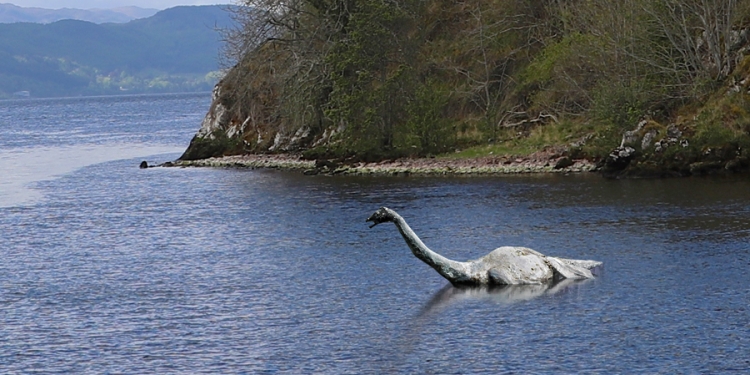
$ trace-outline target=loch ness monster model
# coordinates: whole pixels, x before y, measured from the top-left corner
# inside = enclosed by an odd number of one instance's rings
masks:
[[[365,221],[373,223],[370,228],[385,222],[393,222],[415,256],[429,265],[454,285],[497,285],[538,284],[549,283],[565,279],[589,279],[594,277],[592,270],[602,265],[600,261],[586,260],[573,260],[546,256],[530,248],[505,246],[496,249],[481,258],[464,262],[451,260],[429,249],[418,237],[399,214],[392,210],[382,206]]]

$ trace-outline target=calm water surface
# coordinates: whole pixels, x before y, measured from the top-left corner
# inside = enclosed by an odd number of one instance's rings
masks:
[[[0,217],[0,373],[93,373],[159,374],[176,373],[296,373],[355,374],[414,373],[464,374],[659,373],[748,373],[750,369],[750,178],[610,181],[594,176],[542,176],[491,178],[377,178],[305,176],[288,172],[214,169],[137,169],[139,160],[164,161],[176,158],[197,128],[210,98],[206,95],[175,96],[98,98],[0,103],[0,156],[16,155],[18,162],[0,162],[0,186],[5,194]],[[478,257],[501,245],[523,245],[554,256],[605,261],[603,274],[594,280],[545,288],[455,289],[412,255],[390,223],[369,229],[363,220],[382,204],[399,211],[428,245],[448,257],[462,260]],[[39,164],[22,162],[42,158]]]

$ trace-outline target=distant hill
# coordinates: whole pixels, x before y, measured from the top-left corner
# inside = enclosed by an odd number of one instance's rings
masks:
[[[135,19],[150,17],[159,11],[156,9],[146,9],[132,6],[109,9],[90,9],[86,10],[65,8],[61,9],[48,9],[32,7],[21,7],[11,4],[0,4],[0,23],[15,23],[20,22],[43,23],[50,23],[61,20],[68,19],[80,20],[95,23],[125,23]]]
[[[28,91],[32,97],[102,94],[129,92],[156,92],[210,90],[217,77],[213,73],[219,69],[218,58],[221,45],[221,37],[217,29],[230,27],[233,21],[223,6],[181,6],[161,11],[150,17],[119,24],[112,23],[100,24],[77,20],[61,20],[49,24],[27,23],[0,24],[0,97],[9,97],[15,93]]]

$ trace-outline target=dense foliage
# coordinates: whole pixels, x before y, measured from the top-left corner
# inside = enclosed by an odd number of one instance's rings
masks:
[[[210,91],[219,75],[209,73],[219,71],[219,55],[222,37],[216,29],[231,27],[231,17],[222,7],[214,6],[172,8],[162,11],[151,17],[132,21],[124,24],[96,24],[83,21],[67,20],[46,24],[21,23],[0,24],[0,97],[7,97],[18,91],[30,91],[33,96],[94,95],[129,92]]]
[[[666,124],[677,122],[685,134],[702,134],[707,143],[748,142],[750,116],[744,103],[748,99],[748,28],[750,24],[750,1],[649,0],[480,0],[476,1],[420,0],[246,0],[234,13],[242,26],[230,35],[230,52],[238,63],[221,84],[223,101],[243,126],[247,152],[267,150],[270,140],[262,139],[265,130],[272,129],[285,134],[333,135],[330,141],[311,146],[306,153],[313,157],[329,156],[367,158],[434,154],[477,146],[514,152],[563,144],[572,146],[574,152],[601,157],[619,143],[621,135],[646,118],[665,134]],[[734,110],[721,118],[703,109],[705,104],[733,106]],[[729,80],[737,81],[737,96],[729,99],[725,94]],[[705,152],[706,142],[689,148],[692,153]]]

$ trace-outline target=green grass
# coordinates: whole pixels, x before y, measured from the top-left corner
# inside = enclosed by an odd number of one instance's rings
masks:
[[[469,147],[458,152],[444,154],[440,157],[457,158],[475,158],[489,156],[513,156],[524,157],[545,149],[556,148],[568,149],[574,147],[570,145],[588,136],[592,138],[597,134],[594,127],[590,125],[571,121],[564,121],[560,123],[553,123],[535,127],[524,133],[516,130],[506,130],[499,138],[498,142],[488,144]],[[589,142],[594,146],[600,142],[613,143],[613,141],[596,137],[598,142]],[[599,147],[589,147],[583,146],[584,150],[590,153]]]

